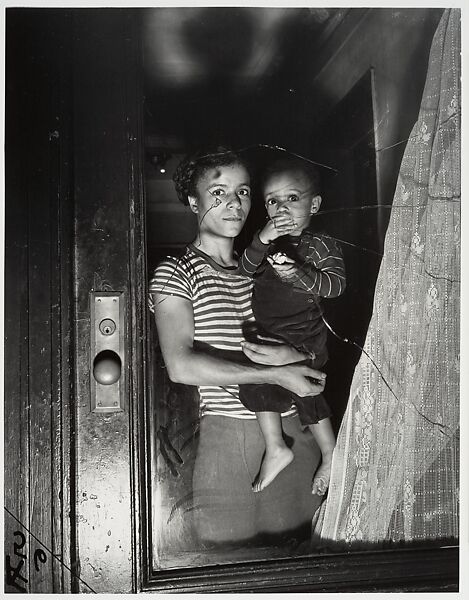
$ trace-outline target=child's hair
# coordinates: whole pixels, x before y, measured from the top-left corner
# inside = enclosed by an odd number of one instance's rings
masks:
[[[188,196],[197,196],[197,183],[207,170],[218,167],[238,164],[242,166],[249,172],[248,164],[235,152],[222,146],[219,146],[213,149],[195,152],[186,156],[178,165],[173,176],[176,192],[180,201],[187,206],[189,203]]]
[[[317,168],[312,163],[293,156],[285,156],[278,159],[268,165],[263,172],[261,178],[261,187],[263,187],[269,178],[274,174],[287,171],[299,171],[305,174],[310,182],[313,195],[320,195],[320,176]]]

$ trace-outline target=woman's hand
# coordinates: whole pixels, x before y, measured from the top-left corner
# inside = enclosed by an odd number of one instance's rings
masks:
[[[275,366],[281,366],[299,362],[309,358],[309,355],[303,353],[288,345],[284,344],[268,345],[249,342],[246,341],[241,343],[243,352],[251,361],[259,364]]]
[[[275,375],[277,384],[301,397],[318,395],[323,392],[326,381],[326,374],[305,365],[287,365],[278,368]]]

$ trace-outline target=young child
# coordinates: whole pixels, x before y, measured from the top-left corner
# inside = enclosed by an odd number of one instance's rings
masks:
[[[289,156],[272,164],[264,175],[262,189],[269,220],[263,228],[256,233],[251,244],[242,255],[239,265],[240,273],[255,278],[252,305],[257,323],[266,334],[291,345],[311,357],[312,368],[321,368],[327,361],[327,329],[321,317],[320,298],[332,298],[341,295],[345,288],[345,270],[341,251],[329,237],[313,232],[310,227],[311,217],[320,209],[319,180],[317,171],[312,164]],[[292,402],[292,394],[279,386],[267,385],[241,385],[240,400],[249,409],[255,412],[264,438],[266,447],[259,473],[253,484],[253,491],[260,492],[293,460],[294,455],[283,439],[280,413],[288,410]],[[312,493],[324,495],[328,487],[335,439],[330,420],[331,410],[321,394],[313,397],[293,397],[302,424],[312,432],[322,453],[322,461],[313,479]],[[247,355],[254,350],[246,341],[242,346]]]

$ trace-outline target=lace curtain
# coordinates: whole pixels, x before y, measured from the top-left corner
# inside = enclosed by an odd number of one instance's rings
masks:
[[[443,14],[432,43],[427,77],[419,116],[406,147],[397,184],[375,295],[373,312],[363,353],[355,371],[347,409],[338,436],[328,497],[317,518],[314,537],[320,537],[325,546],[332,542],[361,544],[458,538],[459,438],[459,301],[460,279],[460,10],[448,8]]]

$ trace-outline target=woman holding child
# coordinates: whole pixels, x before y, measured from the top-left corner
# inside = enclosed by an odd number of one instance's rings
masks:
[[[246,337],[256,329],[251,303],[253,278],[241,273],[233,249],[234,240],[242,230],[251,206],[249,172],[242,158],[231,151],[187,157],[179,166],[175,175],[176,189],[180,200],[191,208],[197,217],[198,229],[196,238],[179,258],[168,258],[158,266],[150,283],[150,290],[160,344],[169,376],[173,381],[198,386],[200,398],[200,438],[193,475],[194,519],[197,534],[203,543],[246,543],[264,538],[308,538],[312,517],[320,501],[319,496],[311,493],[311,483],[320,461],[320,451],[309,429],[303,429],[294,406],[288,400],[281,412],[281,429],[294,459],[269,474],[269,480],[261,488],[252,486],[258,476],[266,441],[253,412],[247,409],[239,399],[239,384],[270,384],[285,391],[286,398],[293,393],[298,398],[318,396],[323,390],[326,375],[304,363],[312,354],[287,344],[270,345],[247,342]],[[294,222],[284,216],[277,223],[279,236],[291,232]]]

